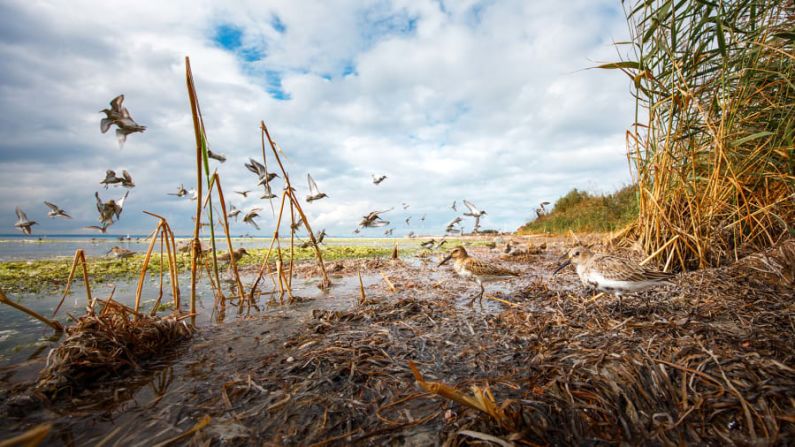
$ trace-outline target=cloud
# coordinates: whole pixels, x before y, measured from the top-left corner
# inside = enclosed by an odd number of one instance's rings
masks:
[[[3,2],[0,9],[0,127],[0,227],[12,231],[17,204],[41,224],[37,233],[83,232],[79,227],[97,222],[93,196],[106,169],[129,169],[136,182],[121,220],[112,230],[118,233],[146,233],[154,224],[142,209],[167,216],[178,233],[190,233],[193,202],[167,195],[183,182],[189,189],[195,181],[195,145],[184,80],[184,55],[190,56],[208,136],[212,150],[227,154],[228,162],[218,166],[227,196],[240,208],[265,207],[259,234],[271,234],[273,222],[269,205],[252,194],[244,199],[231,191],[254,188],[257,179],[242,166],[249,157],[261,158],[258,124],[263,119],[287,155],[287,167],[300,197],[307,194],[306,173],[310,171],[329,198],[304,206],[316,227],[326,227],[330,234],[349,234],[361,216],[371,210],[398,206],[391,214],[397,232],[439,232],[454,215],[449,203],[466,198],[488,211],[483,227],[511,230],[530,218],[536,203],[558,197],[573,187],[607,191],[629,181],[623,134],[632,119],[633,106],[626,79],[618,74],[582,69],[616,57],[611,41],[625,39],[626,27],[618,2],[581,0],[563,4],[517,1],[344,1],[309,3],[283,0],[269,3],[139,2],[134,9],[118,8],[105,2],[78,1],[65,8],[44,2]],[[148,127],[145,133],[131,135],[121,151],[112,134],[99,133],[100,110],[120,92],[135,119]],[[74,221],[48,221],[42,200],[54,201],[76,216]],[[389,178],[378,187],[371,183],[370,174],[386,174]],[[253,228],[236,223],[235,233],[253,232]],[[414,216],[410,228],[402,223],[410,215]],[[120,188],[100,195],[122,195]],[[400,208],[401,201],[412,204],[407,211]]]

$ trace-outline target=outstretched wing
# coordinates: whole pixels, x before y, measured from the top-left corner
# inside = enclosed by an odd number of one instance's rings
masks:
[[[22,221],[27,221],[28,219],[26,215],[20,207],[16,207],[16,214],[19,220]]]
[[[46,201],[44,201],[44,204],[49,207],[52,211],[58,212],[60,210],[58,206],[50,202]]]
[[[122,173],[123,178],[129,183],[133,183],[132,177],[131,176],[127,170],[123,170]]]
[[[102,213],[103,208],[103,204],[98,193],[99,192],[95,192],[96,202],[97,208],[100,213]]]
[[[476,207],[475,205],[470,202],[466,200],[463,200],[463,202],[468,209],[469,209],[472,214],[479,214],[480,212]]]
[[[309,173],[308,172],[307,176],[310,194],[311,195],[313,196],[319,194],[319,190],[316,183]]]
[[[101,121],[100,125],[100,129],[103,134],[107,132],[110,128],[114,121],[108,118],[103,118]]]
[[[119,211],[117,214],[118,217],[120,215],[123,208],[125,199],[128,197],[129,193],[129,191],[127,191],[123,197],[116,202],[119,209]]]

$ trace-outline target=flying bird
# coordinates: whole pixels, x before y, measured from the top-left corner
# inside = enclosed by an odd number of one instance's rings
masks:
[[[246,190],[244,191],[233,191],[236,193],[241,195],[245,198],[249,196],[247,195],[252,191],[250,190]]]
[[[539,218],[547,214],[547,210],[546,210],[545,206],[550,204],[550,202],[546,201],[539,203],[539,208],[536,208],[535,212],[537,216]]]
[[[192,188],[188,192],[190,195],[190,200],[192,201],[196,201],[198,198],[198,192],[197,190]]]
[[[134,188],[135,184],[131,176],[127,170],[123,170],[122,172],[121,185],[122,186],[129,189],[130,188]]]
[[[47,201],[43,201],[45,205],[51,209],[48,213],[48,216],[52,218],[57,217],[62,217],[70,219],[72,218],[62,209],[53,203]]]
[[[100,223],[109,225],[114,222],[114,215],[117,221],[118,220],[123,210],[124,202],[130,192],[128,190],[123,197],[117,201],[113,199],[108,200],[107,202],[103,202],[100,197],[98,192],[95,193],[97,208],[100,214],[100,218],[99,219]]]
[[[183,197],[188,194],[188,189],[187,191],[181,183],[180,185],[177,189],[177,193],[166,193],[169,195],[174,195],[178,197]]]
[[[375,185],[378,185],[386,179],[387,177],[386,175],[382,175],[378,177],[376,177],[373,173],[372,176],[372,180]]]
[[[462,201],[469,210],[469,212],[464,213],[464,217],[465,216],[473,217],[475,219],[475,223],[474,227],[473,232],[477,232],[480,227],[480,219],[483,215],[487,214],[486,211],[480,210],[473,204],[466,200]]]
[[[82,228],[86,229],[89,229],[96,230],[103,234],[106,234],[108,227],[112,225],[112,223],[106,223],[108,224],[104,224],[101,226],[92,225],[90,226],[85,226]]]
[[[372,211],[367,215],[363,217],[359,224],[360,227],[370,228],[371,227],[381,227],[389,225],[390,222],[383,220],[379,215],[392,210],[391,208],[383,211]]]
[[[268,183],[278,176],[276,173],[268,173],[266,166],[262,164],[251,158],[250,157],[249,162],[243,165],[251,172],[258,176],[258,186]]]
[[[272,191],[272,190],[269,183],[267,182],[263,185],[265,190],[264,195],[260,196],[260,199],[269,200],[277,197]]]
[[[38,223],[34,221],[30,221],[20,207],[16,207],[16,214],[18,219],[14,226],[24,233],[24,234],[28,235],[32,234],[32,226]]]
[[[410,216],[406,218],[405,221],[406,225],[410,225],[411,216]]]
[[[111,170],[106,170],[106,174],[105,178],[99,183],[105,186],[103,187],[107,190],[109,185],[114,184],[112,185],[118,184],[123,182],[122,178],[117,177],[115,171]]]
[[[453,211],[457,211],[456,201],[454,199],[454,203],[453,201],[451,208]]]
[[[239,216],[242,210],[235,208],[231,201],[230,202],[229,212],[227,213],[227,217],[230,218],[234,218],[236,223],[237,221]]]
[[[243,222],[251,225],[255,227],[255,229],[259,230],[260,228],[254,219],[259,216],[258,211],[259,213],[262,209],[260,208],[252,208],[251,210],[247,212],[243,218]]]
[[[389,236],[391,236],[393,234],[393,230],[395,230],[391,228],[386,230],[385,229],[384,235]]]
[[[309,173],[307,177],[309,189],[309,194],[305,200],[310,203],[317,200],[328,197],[325,193],[321,192],[320,191],[316,183]]]
[[[409,208],[410,206],[410,205],[404,202],[401,203],[403,210],[404,208],[404,210]]]
[[[208,149],[207,154],[208,158],[214,159],[220,162],[220,163],[224,163],[227,159],[225,155],[223,154],[218,153],[214,153],[212,150]]]
[[[127,108],[123,106],[124,95],[119,95],[110,102],[111,108],[101,110],[100,113],[106,113],[106,118],[101,119],[100,128],[101,132],[105,133],[110,129],[111,125],[117,125],[116,136],[120,147],[122,149],[128,135],[138,132],[144,132],[147,127],[136,123],[131,116]]]

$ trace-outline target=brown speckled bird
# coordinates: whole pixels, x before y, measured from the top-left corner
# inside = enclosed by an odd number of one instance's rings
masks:
[[[240,260],[243,256],[248,254],[247,250],[241,247],[233,250],[235,262],[236,261]],[[231,257],[229,252],[225,252],[217,255],[217,260],[226,262],[230,261]]]
[[[443,265],[453,258],[453,267],[456,273],[463,278],[474,280],[480,287],[480,293],[474,296],[468,304],[473,305],[476,298],[482,307],[482,300],[485,290],[483,283],[505,279],[518,276],[518,273],[508,269],[476,259],[470,256],[462,246],[458,246],[451,251],[451,253],[440,262],[439,266]]]
[[[593,287],[599,290],[616,295],[621,307],[621,294],[641,291],[665,283],[669,283],[673,275],[672,273],[650,270],[631,260],[610,255],[593,253],[586,247],[577,246],[571,249],[562,257],[562,261],[553,273],[553,276],[570,264],[575,265],[577,274],[584,285]]]

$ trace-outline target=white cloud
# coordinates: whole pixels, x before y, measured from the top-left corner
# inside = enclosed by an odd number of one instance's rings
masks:
[[[627,29],[617,0],[577,1],[564,4],[518,1],[471,2],[375,1],[296,2],[287,0],[264,5],[259,2],[226,4],[143,1],[128,9],[97,1],[74,2],[67,8],[46,2],[5,2],[0,8],[0,109],[0,227],[12,231],[16,204],[41,223],[38,233],[72,232],[97,220],[92,197],[105,170],[126,167],[137,181],[116,233],[145,233],[153,225],[142,209],[166,215],[179,233],[191,230],[192,203],[165,195],[181,183],[192,187],[195,145],[184,80],[184,55],[190,55],[211,147],[229,158],[220,168],[227,197],[239,207],[264,206],[261,235],[271,232],[270,206],[254,197],[243,199],[231,191],[254,188],[256,178],[242,167],[248,157],[261,158],[258,122],[264,118],[276,140],[286,149],[291,177],[301,196],[306,194],[305,174],[310,171],[330,198],[305,206],[317,228],[326,227],[331,234],[348,234],[366,211],[397,206],[390,216],[399,233],[414,229],[422,213],[429,216],[420,231],[437,233],[453,217],[450,202],[467,198],[489,211],[483,226],[510,230],[524,222],[540,200],[552,200],[572,187],[609,190],[629,181],[624,148],[624,131],[633,116],[626,80],[617,73],[581,70],[599,61],[615,59],[611,41],[623,39]],[[120,92],[135,119],[148,127],[145,133],[131,135],[123,151],[117,148],[113,135],[99,133],[100,108]],[[52,200],[74,214],[75,221],[48,221],[42,200]],[[239,32],[239,47],[225,49],[215,41],[220,25]],[[377,188],[370,181],[372,172],[390,177]],[[240,223],[233,228],[241,234],[252,229]],[[413,214],[411,228],[401,222]],[[413,205],[403,212],[400,201]]]

